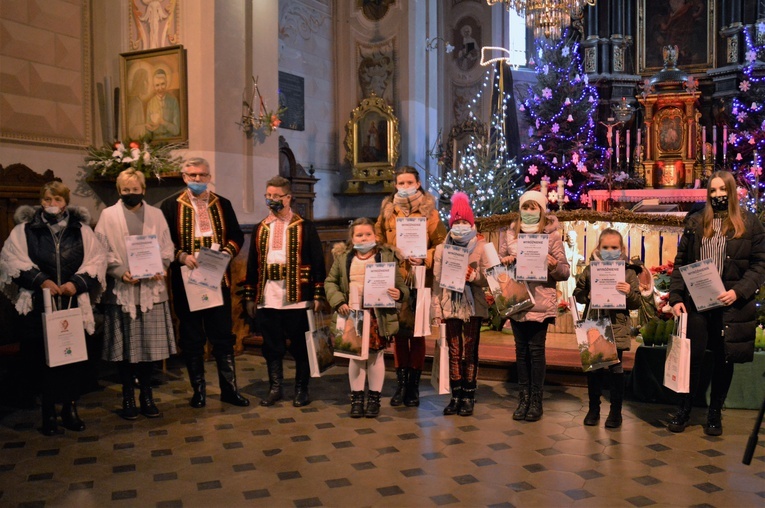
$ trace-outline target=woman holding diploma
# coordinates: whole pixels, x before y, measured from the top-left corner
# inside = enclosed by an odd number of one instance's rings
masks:
[[[694,395],[698,387],[703,353],[707,348],[713,353],[713,370],[711,378],[711,394],[705,433],[711,436],[722,435],[721,411],[732,379],[734,364],[753,361],[756,320],[754,297],[765,281],[765,229],[755,215],[740,208],[734,176],[725,170],[712,173],[707,186],[707,202],[703,210],[689,216],[678,248],[670,289],[669,301],[675,315],[688,312],[687,336],[691,341],[690,394],[683,394],[680,406],[669,422],[668,429],[673,432],[682,432],[688,424]],[[725,289],[717,298],[722,305],[702,312],[696,308],[678,268],[705,259],[713,259]]]
[[[641,308],[642,300],[638,278],[640,268],[630,265],[621,233],[614,229],[608,228],[601,232],[597,248],[591,254],[590,261],[625,261],[625,273],[624,282],[617,282],[615,289],[626,297],[626,307],[622,309],[613,309],[604,311],[611,321],[619,362],[608,367],[610,382],[610,410],[605,423],[605,428],[619,428],[623,420],[621,414],[624,391],[624,373],[621,361],[623,352],[630,349],[631,337],[631,327],[629,310]],[[604,368],[586,372],[589,401],[589,409],[584,420],[584,426],[596,426],[600,419],[600,401],[604,378]],[[573,295],[579,303],[590,305],[592,292],[598,290],[591,282],[591,267],[589,264],[578,277]]]
[[[359,218],[352,222],[349,231],[349,239],[347,243],[336,244],[333,248],[334,261],[324,285],[327,300],[331,307],[341,316],[348,317],[352,307],[357,310],[363,307],[359,304],[362,299],[366,266],[371,263],[389,263],[398,261],[395,254],[389,247],[382,245],[378,246],[375,239],[374,222],[366,218]],[[385,376],[384,351],[399,328],[398,316],[395,308],[373,308],[370,330],[369,354],[366,360],[350,359],[348,372],[351,390],[351,406],[350,417],[355,418],[365,417],[372,418],[379,416],[381,392]],[[405,301],[408,296],[408,291],[401,273],[396,271],[395,287],[387,288],[387,294],[395,301]],[[367,376],[369,380],[369,389],[366,407],[364,405],[364,389]]]
[[[153,400],[151,384],[152,362],[165,359],[176,352],[173,327],[168,301],[165,273],[173,259],[174,249],[167,223],[161,211],[145,203],[144,196],[146,188],[144,175],[134,169],[127,169],[118,175],[116,184],[120,199],[116,204],[103,210],[95,231],[108,245],[107,291],[104,296],[105,312],[103,360],[117,362],[122,389],[122,417],[131,421],[138,417],[134,391],[134,378],[138,378],[140,390],[140,414],[152,419],[161,415]],[[128,257],[144,257],[145,253],[128,252],[127,237],[154,235],[159,248],[154,254],[161,258],[162,270],[148,278],[136,278],[131,274]]]
[[[442,244],[446,237],[446,229],[439,217],[434,196],[422,189],[418,171],[408,165],[396,170],[396,192],[383,200],[379,216],[375,225],[376,240],[380,244],[396,245],[397,234],[396,221],[400,218],[426,217],[427,251],[425,258],[409,258],[399,264],[401,273],[410,288],[415,286],[412,276],[412,267],[424,265],[428,270],[432,269],[435,245]],[[400,315],[400,329],[394,340],[394,352],[397,382],[397,388],[391,400],[391,406],[405,405],[411,407],[419,405],[419,382],[425,359],[425,337],[413,337],[416,296],[412,290],[410,297],[402,307]],[[432,282],[428,280],[424,283],[428,287]]]
[[[527,282],[535,300],[535,305],[530,309],[513,315],[510,319],[515,341],[519,389],[519,405],[513,415],[514,420],[538,421],[543,413],[542,405],[543,389],[546,365],[545,358],[545,344],[548,325],[553,323],[557,312],[557,282],[567,280],[570,273],[557,218],[546,213],[547,200],[544,194],[538,191],[527,191],[520,198],[520,220],[514,221],[506,230],[500,231],[500,242],[499,255],[503,263],[511,264],[516,262],[518,238],[519,234],[548,234],[547,271],[547,281]]]
[[[434,317],[446,324],[446,335],[449,351],[449,376],[452,395],[450,402],[443,411],[444,415],[453,415],[468,416],[473,414],[478,366],[478,350],[482,320],[488,318],[488,306],[484,289],[489,286],[484,271],[492,266],[485,253],[485,238],[477,233],[474,223],[474,215],[467,195],[457,191],[452,197],[452,204],[450,214],[450,230],[445,243],[436,247],[434,262],[433,301]],[[444,259],[444,246],[456,246],[466,250],[467,258],[464,273],[464,281],[460,278],[461,291],[449,289],[442,287],[447,269]]]
[[[41,188],[41,207],[19,206],[14,217],[17,224],[4,244],[0,257],[0,288],[9,298],[22,317],[19,332],[21,340],[21,356],[28,377],[21,383],[33,392],[41,391],[42,433],[51,436],[59,433],[55,403],[63,402],[61,417],[64,428],[74,431],[82,431],[86,428],[77,411],[76,404],[85,362],[72,363],[51,368],[46,365],[45,343],[42,314],[46,304],[51,306],[50,297],[44,298],[45,293],[53,296],[57,309],[81,308],[85,333],[94,334],[95,325],[91,304],[98,302],[105,283],[106,256],[102,246],[89,226],[90,215],[85,208],[69,206],[70,191],[63,183],[54,181],[46,184]]]

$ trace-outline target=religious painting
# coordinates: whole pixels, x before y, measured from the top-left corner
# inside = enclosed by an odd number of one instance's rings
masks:
[[[453,32],[452,39],[455,49],[452,54],[455,63],[460,70],[464,71],[468,71],[475,67],[480,61],[480,53],[482,45],[481,34],[481,25],[472,17],[468,16],[460,20],[456,25]]]
[[[712,0],[669,0],[661,2],[648,0],[640,0],[638,8],[638,72],[646,74],[660,70],[664,64],[662,49],[665,46],[678,46],[679,52],[677,63],[679,68],[691,72],[705,69],[714,66],[715,44],[714,18],[716,14]]]
[[[660,154],[679,153],[683,145],[684,134],[683,133],[683,114],[681,109],[672,107],[661,110],[656,119],[658,148]]]
[[[389,10],[390,6],[394,4],[396,0],[358,0],[358,5],[363,15],[371,21],[379,21],[384,18]]]
[[[122,119],[122,141],[145,140],[150,142],[173,143],[180,143],[188,140],[187,121],[186,55],[182,45],[174,47],[121,54],[121,92],[120,99]]]
[[[387,133],[388,129],[387,120],[379,113],[372,111],[359,120],[359,137],[360,145],[359,162],[366,163],[377,163],[387,161]]]
[[[281,123],[279,127],[292,130],[301,131],[305,130],[305,110],[304,87],[304,78],[302,77],[279,71],[279,90],[278,94],[279,108],[285,108],[284,112],[281,116]]]

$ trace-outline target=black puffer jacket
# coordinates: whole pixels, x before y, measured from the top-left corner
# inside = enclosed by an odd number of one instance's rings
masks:
[[[733,288],[738,298],[732,305],[723,308],[723,329],[726,361],[737,363],[749,362],[753,360],[756,319],[755,296],[765,282],[765,228],[754,214],[744,212],[746,232],[739,238],[731,238],[734,233],[730,232],[726,241],[726,254],[721,278],[727,291]],[[673,306],[683,301],[688,312],[694,312],[695,308],[687,291],[678,267],[699,261],[701,244],[703,236],[703,211],[688,217],[675,260],[675,269],[672,274],[670,289],[669,304]]]
[[[83,223],[89,223],[90,217],[86,209],[78,207],[67,207],[68,219],[66,228],[62,231],[60,237],[56,238],[48,226],[42,219],[42,207],[21,206],[16,212],[14,217],[17,223],[25,223],[25,231],[29,258],[37,267],[20,273],[14,281],[20,287],[34,291],[34,309],[42,309],[41,298],[41,286],[44,281],[49,279],[60,286],[68,282],[73,283],[77,289],[77,294],[83,293],[98,286],[98,281],[86,274],[75,274],[83,262],[84,251],[81,228]],[[76,307],[77,303],[75,298],[72,303],[72,307]]]

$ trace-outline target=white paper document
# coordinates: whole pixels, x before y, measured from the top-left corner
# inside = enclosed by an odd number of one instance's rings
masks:
[[[423,217],[412,217],[410,218],[396,218],[396,246],[406,258],[427,258],[427,218]]]
[[[132,235],[125,237],[128,265],[131,276],[135,279],[147,279],[152,277],[157,274],[166,272],[162,262],[159,244],[156,235]]]
[[[464,293],[465,280],[467,272],[469,253],[468,249],[453,245],[444,244],[443,248],[441,272],[440,277],[440,287],[461,293]]]
[[[548,264],[547,257],[549,250],[549,235],[545,234],[519,234],[517,242],[516,273],[516,280],[523,281],[547,281],[548,273]]]
[[[220,288],[221,282],[232,257],[226,253],[203,247],[197,255],[198,268],[192,270],[189,279],[190,283],[205,287],[212,289],[216,289]]]
[[[390,289],[395,287],[395,276],[397,268],[396,263],[391,262],[389,263],[375,263],[367,264],[365,268],[365,272],[363,296],[363,306],[366,308],[391,308],[395,307],[395,300],[386,292]]]
[[[591,294],[590,301],[592,309],[626,309],[626,295],[625,295],[616,290],[616,283],[625,281],[625,261],[621,260],[615,261],[592,261],[590,265],[591,289]]]
[[[189,277],[192,272],[184,264],[181,268],[181,274],[188,303],[191,312],[222,306],[223,304],[222,288],[220,286],[216,289],[206,287],[189,282]]]
[[[698,262],[679,267],[680,272],[690,295],[698,311],[705,311],[716,307],[723,306],[723,303],[716,298],[726,291],[716,266],[712,259],[705,259]]]

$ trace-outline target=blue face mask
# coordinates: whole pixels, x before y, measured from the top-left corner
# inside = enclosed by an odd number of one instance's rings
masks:
[[[195,195],[199,195],[205,192],[207,188],[208,184],[200,182],[187,182],[187,186],[191,191]]]
[[[368,252],[375,247],[376,247],[376,241],[371,241],[369,242],[361,243],[353,245],[353,248],[363,254]]]
[[[541,216],[540,212],[533,212],[521,211],[520,214],[521,220],[523,224],[531,225],[536,224],[539,222]]]
[[[622,254],[622,250],[612,250],[600,249],[599,251],[601,259],[604,261],[615,261],[620,259]]]
[[[401,187],[397,187],[397,194],[399,197],[406,198],[411,197],[416,194],[419,189],[416,187],[407,188]]]

